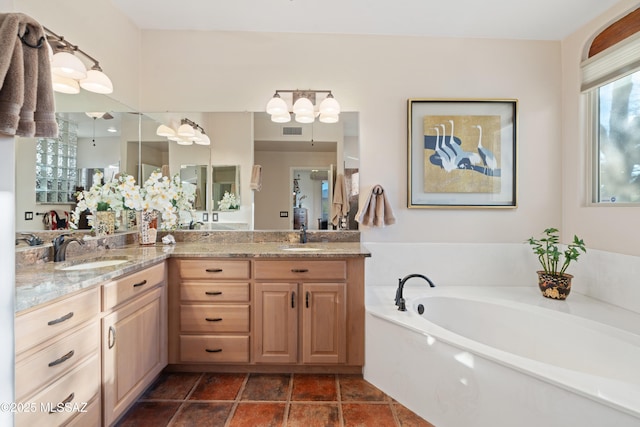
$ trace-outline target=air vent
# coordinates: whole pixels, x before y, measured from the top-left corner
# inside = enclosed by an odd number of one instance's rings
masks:
[[[283,127],[283,135],[302,135],[302,127]]]

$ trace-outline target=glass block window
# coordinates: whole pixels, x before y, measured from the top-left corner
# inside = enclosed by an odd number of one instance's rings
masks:
[[[50,204],[66,204],[75,203],[74,193],[78,181],[77,170],[77,123],[57,117],[59,132],[58,138],[39,138],[36,147],[36,202]]]

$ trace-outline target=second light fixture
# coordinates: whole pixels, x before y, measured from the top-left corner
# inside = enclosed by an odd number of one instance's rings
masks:
[[[271,115],[271,121],[278,123],[288,123],[291,119],[291,115],[290,110],[294,115],[295,121],[301,123],[313,123],[318,116],[319,121],[325,123],[335,123],[339,121],[340,105],[333,96],[330,90],[276,90],[274,95],[267,104],[266,109],[267,113]],[[292,98],[290,108],[288,103],[281,97],[281,93],[290,93]],[[324,99],[320,103],[316,110],[315,104],[317,94],[326,94]]]

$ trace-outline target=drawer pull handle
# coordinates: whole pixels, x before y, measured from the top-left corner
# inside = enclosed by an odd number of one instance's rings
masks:
[[[137,287],[142,286],[146,284],[147,284],[147,280],[144,280],[141,282],[133,284],[133,287]]]
[[[295,291],[292,291],[291,298],[291,308],[295,308]]]
[[[71,351],[61,357],[56,360],[53,361],[48,364],[49,367],[53,367],[58,365],[70,359],[74,354],[74,350],[71,350]]]
[[[205,349],[206,352],[211,353],[217,353],[222,352],[223,349],[219,348],[220,349]]]
[[[214,296],[221,295],[222,295],[222,292],[220,291],[205,291],[205,294],[208,295]]]
[[[73,312],[69,312],[69,313],[57,319],[49,321],[47,325],[52,326],[63,322],[73,317],[74,313]]]
[[[114,347],[116,340],[116,331],[114,327],[113,326],[109,326],[108,331],[108,349],[110,349]]]
[[[308,269],[291,269],[291,272],[296,273],[305,273],[309,271]]]
[[[211,322],[216,322],[221,321],[224,319],[220,318],[205,318],[205,320]]]
[[[223,271],[223,269],[221,268],[209,268],[205,270],[205,271],[209,273],[218,273]]]
[[[310,293],[311,292],[307,291],[305,296],[305,300],[306,308],[309,308]]]
[[[61,411],[64,410],[64,406],[69,403],[74,399],[75,395],[73,391],[69,396],[54,407],[55,408],[51,410],[50,409],[49,414],[53,414]]]

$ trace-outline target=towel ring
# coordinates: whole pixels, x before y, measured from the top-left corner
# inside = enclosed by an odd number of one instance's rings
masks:
[[[34,45],[27,41],[25,37],[29,35],[29,27],[27,26],[23,35],[21,37],[18,33],[18,36],[23,43],[27,46],[31,48],[38,49],[42,47],[46,37],[42,36],[40,37],[36,45]]]

